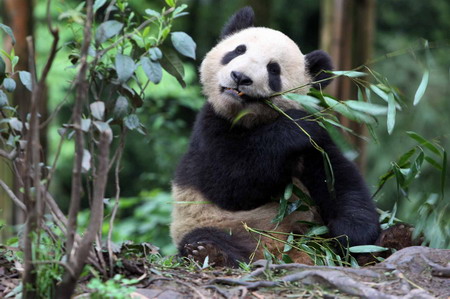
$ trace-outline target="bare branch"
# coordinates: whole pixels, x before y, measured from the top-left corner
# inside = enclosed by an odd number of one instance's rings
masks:
[[[110,141],[112,138],[112,130],[100,132],[99,150],[98,154],[99,158],[97,171],[95,175],[93,187],[93,198],[91,210],[90,222],[85,234],[83,237],[79,246],[74,254],[70,256],[69,264],[74,271],[75,276],[70,275],[70,273],[65,273],[63,280],[58,287],[56,294],[57,298],[69,298],[73,292],[78,278],[81,273],[88,255],[92,248],[92,245],[101,226],[103,221],[103,201],[108,175]]]
[[[26,212],[26,208],[23,202],[18,198],[16,196],[14,193],[7,185],[4,181],[0,179],[0,185],[4,190],[13,202],[21,209],[25,212]]]
[[[71,198],[68,218],[67,239],[66,248],[69,259],[71,259],[75,232],[77,227],[77,217],[80,207],[82,188],[82,161],[84,146],[84,135],[81,129],[81,121],[83,104],[88,95],[88,83],[86,77],[87,77],[88,63],[88,51],[92,36],[93,8],[92,6],[93,0],[87,0],[87,16],[84,28],[84,40],[81,48],[80,69],[76,81],[77,86],[75,103],[72,116],[73,125],[75,130],[75,153],[74,164],[72,174],[72,183]]]
[[[114,258],[112,248],[112,244],[111,240],[112,236],[112,232],[114,227],[114,222],[119,205],[120,191],[120,183],[119,178],[120,164],[125,144],[126,127],[123,127],[120,141],[119,146],[117,150],[117,158],[115,170],[115,182],[116,190],[115,201],[110,220],[108,233],[107,240],[107,247],[109,258],[109,263],[110,277],[113,277],[113,270]]]
[[[17,156],[17,152],[16,149],[14,149],[10,152],[8,153],[7,151],[0,149],[0,157],[3,157],[4,158],[12,161]]]

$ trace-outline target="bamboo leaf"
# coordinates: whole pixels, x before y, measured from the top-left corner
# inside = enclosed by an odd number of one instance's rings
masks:
[[[388,102],[388,94],[384,91],[375,85],[371,84],[373,85],[370,85],[370,89],[381,98],[387,102]]]
[[[353,253],[366,253],[381,252],[386,251],[389,249],[384,247],[373,245],[358,245],[360,246],[355,246],[349,247],[349,251]]]
[[[428,85],[429,77],[429,72],[427,69],[423,74],[421,82],[415,94],[413,104],[414,106],[418,104],[422,98],[425,92]]]
[[[388,105],[387,124],[387,130],[390,135],[392,133],[395,126],[396,114],[396,105],[394,95],[393,93],[389,93],[388,96]]]
[[[293,93],[288,93],[283,95],[284,98],[295,101],[302,105],[309,105],[307,106],[314,105],[318,105],[320,102],[320,100],[312,96],[306,95],[297,94]]]
[[[408,136],[420,143],[420,145],[424,146],[430,150],[434,153],[439,156],[442,156],[442,154],[439,148],[426,139],[422,136],[415,132],[411,131],[408,131],[406,132]]]
[[[285,189],[283,198],[286,200],[289,200],[291,198],[293,191],[293,184],[291,183],[287,185]]]
[[[387,107],[380,105],[370,103],[361,101],[346,100],[345,103],[346,105],[355,110],[367,113],[373,115],[384,115],[387,113],[388,109]]]
[[[352,78],[367,76],[367,73],[355,71],[330,71],[328,72],[338,76],[344,76]]]
[[[441,172],[441,197],[442,201],[444,199],[445,191],[445,187],[447,168],[447,153],[444,149],[443,154],[442,165],[442,169],[443,168]]]

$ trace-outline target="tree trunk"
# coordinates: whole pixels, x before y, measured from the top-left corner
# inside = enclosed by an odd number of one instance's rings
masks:
[[[375,13],[375,0],[322,0],[321,5],[322,16],[321,25],[321,47],[329,53],[333,60],[336,70],[350,70],[367,62],[371,57],[372,53]],[[339,78],[333,81],[328,88],[329,93],[341,100],[353,99],[357,99],[357,90],[355,85],[347,78]],[[363,173],[365,169],[366,151],[366,144],[363,139],[356,136],[347,134],[348,140],[360,154],[356,161]],[[341,117],[341,122],[346,126],[353,130],[357,135],[362,136],[367,135],[366,127],[362,125]]]

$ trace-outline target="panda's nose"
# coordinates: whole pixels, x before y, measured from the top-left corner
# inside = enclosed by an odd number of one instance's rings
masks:
[[[231,78],[232,78],[234,82],[236,82],[238,86],[241,85],[251,85],[253,82],[249,77],[240,72],[234,71],[232,71],[231,74]]]

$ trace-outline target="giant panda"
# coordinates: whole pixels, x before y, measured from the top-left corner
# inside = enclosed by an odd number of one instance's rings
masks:
[[[294,91],[305,95],[311,86],[319,89],[325,87],[328,81],[322,81],[330,75],[322,71],[332,69],[330,57],[324,52],[319,50],[303,55],[296,43],[279,31],[261,27],[253,27],[254,11],[249,7],[245,7],[234,14],[223,28],[220,41],[205,57],[200,68],[200,78],[207,101],[196,118],[188,151],[181,160],[174,175],[172,190],[174,201],[171,228],[171,236],[181,255],[191,257],[201,263],[208,256],[210,265],[235,267],[240,262],[248,262],[250,258],[262,258],[264,247],[272,252],[280,252],[284,246],[269,236],[254,235],[246,230],[246,226],[266,231],[277,231],[286,234],[291,232],[305,233],[307,228],[304,222],[320,220],[328,226],[330,235],[334,237],[348,235],[349,245],[373,244],[380,233],[378,215],[365,183],[355,165],[344,157],[325,130],[316,123],[305,118],[308,114],[295,102],[274,94],[301,86],[309,86]],[[318,206],[318,213],[313,209],[305,212],[295,211],[278,224],[271,221],[277,214],[279,203],[273,199],[277,199],[293,179],[301,182]],[[309,137],[290,120],[274,110],[265,103],[263,99],[268,99],[296,121],[329,156],[334,174],[334,198],[328,191],[322,154],[311,143]],[[294,261],[308,263],[309,257],[299,252]],[[321,81],[321,85],[311,83],[315,81]]]

